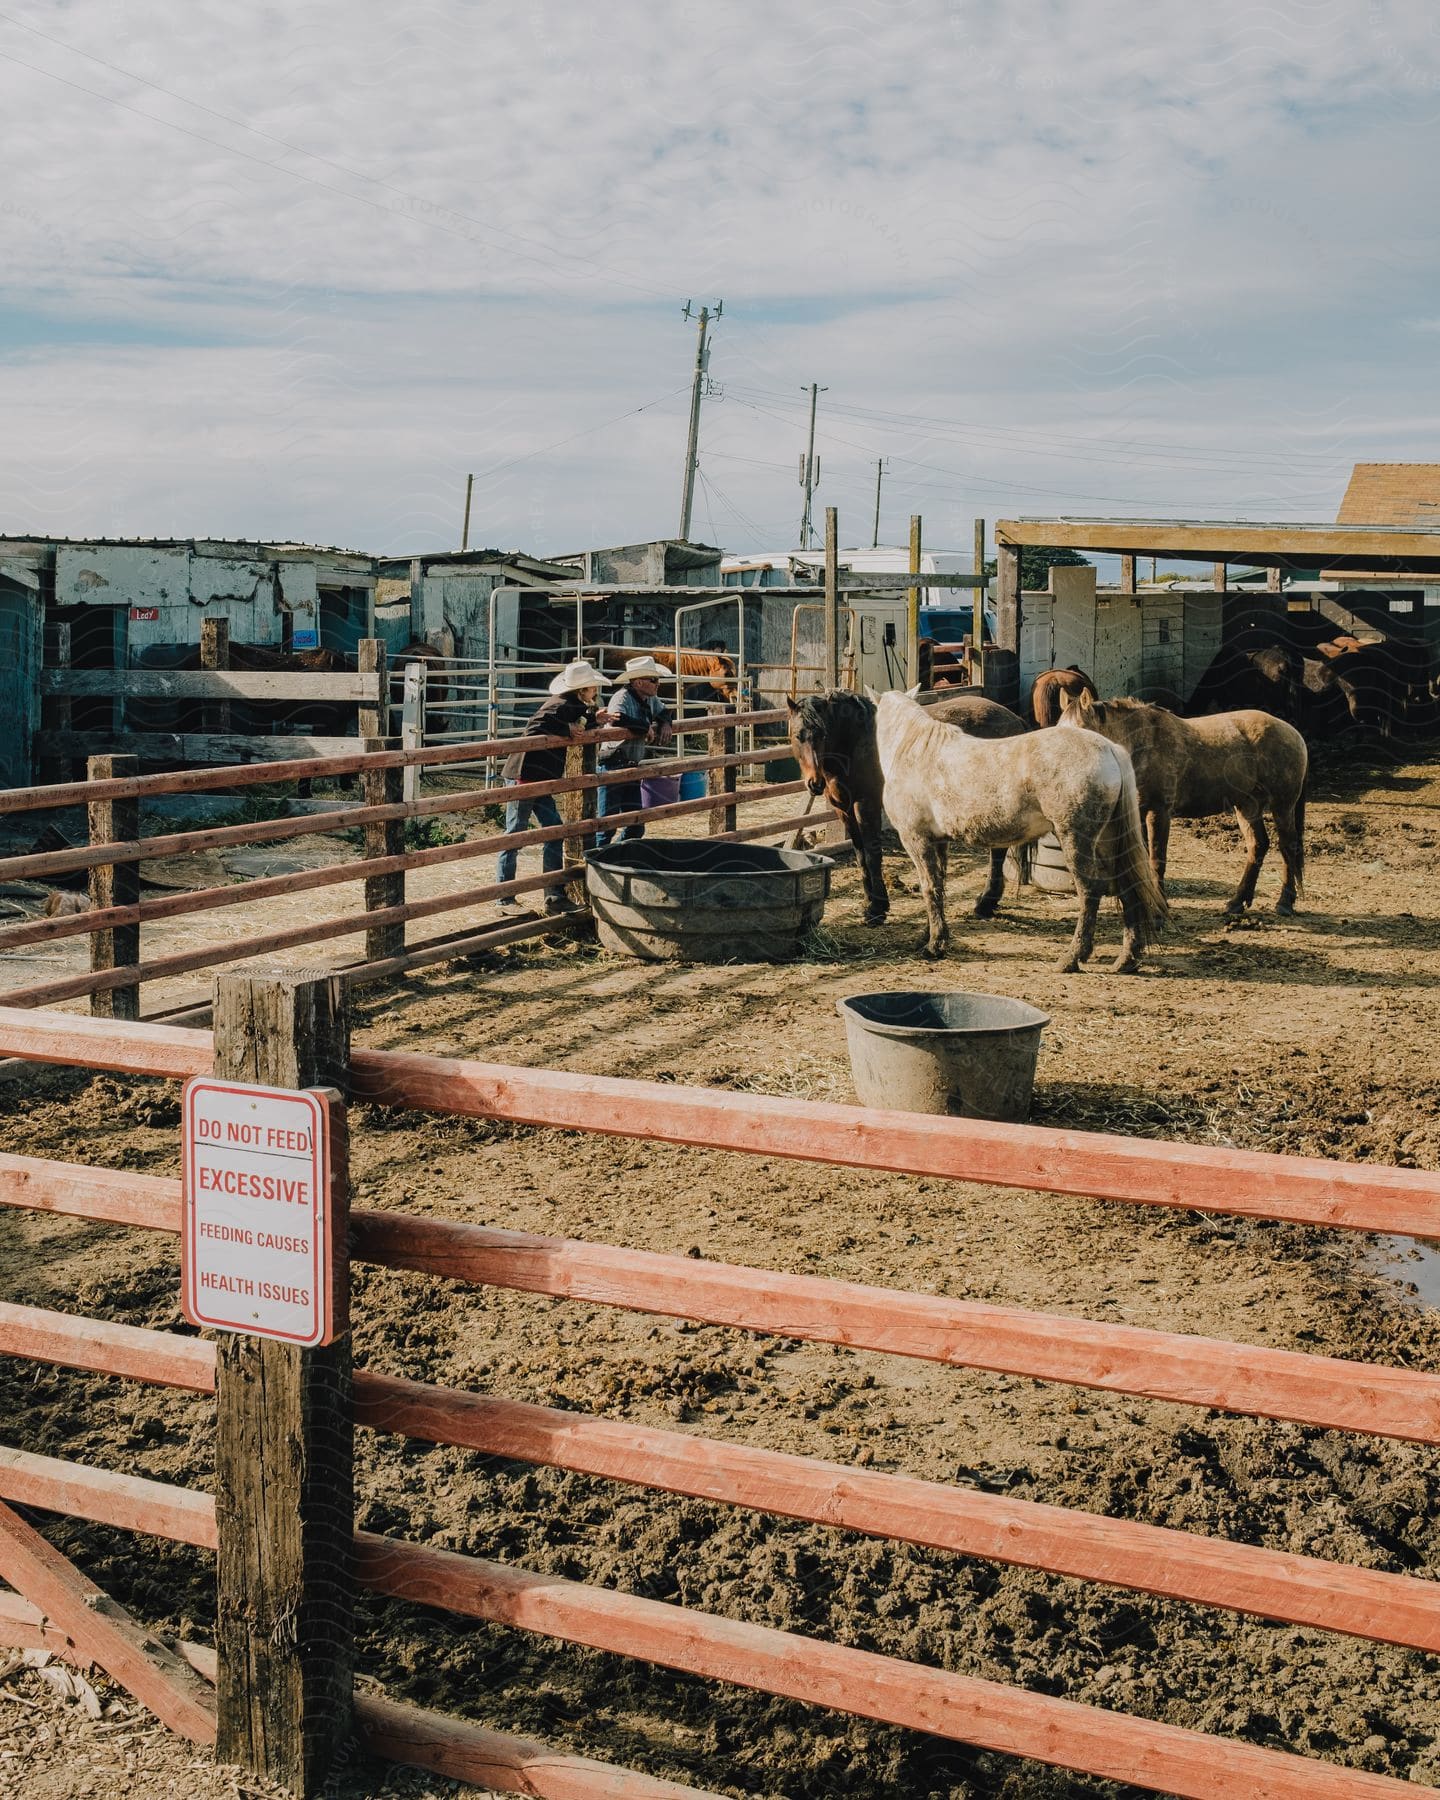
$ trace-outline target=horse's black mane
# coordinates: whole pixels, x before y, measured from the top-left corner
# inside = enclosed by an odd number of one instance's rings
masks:
[[[823,693],[806,695],[799,701],[798,720],[807,730],[828,735],[848,729],[861,733],[872,726],[875,714],[874,703],[864,696],[842,689],[834,689]]]

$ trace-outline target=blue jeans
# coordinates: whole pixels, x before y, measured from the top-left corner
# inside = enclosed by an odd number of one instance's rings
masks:
[[[641,784],[638,772],[632,767],[624,770],[625,778],[601,787],[599,791],[598,814],[602,817],[640,810],[642,803]],[[607,831],[598,832],[594,840],[596,847],[602,847],[616,837],[621,841],[643,837],[645,828],[643,822],[636,822],[622,828],[618,833]]]
[[[523,831],[532,813],[538,827],[556,826],[562,822],[554,795],[543,795],[532,799],[507,802],[505,809],[504,829],[507,834]],[[542,847],[542,868],[547,873],[563,868],[563,839],[545,841]],[[497,881],[503,883],[515,880],[518,852],[513,846],[500,851],[497,862]]]

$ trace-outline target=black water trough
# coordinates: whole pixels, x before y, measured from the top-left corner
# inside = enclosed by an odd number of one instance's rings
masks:
[[[820,923],[829,891],[832,860],[817,854],[751,845],[649,837],[610,845],[587,853],[586,887],[601,944],[609,950],[646,959],[709,963],[791,960],[800,953],[805,936]]]

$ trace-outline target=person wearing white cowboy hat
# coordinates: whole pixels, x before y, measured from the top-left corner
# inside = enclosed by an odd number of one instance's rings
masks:
[[[524,729],[527,736],[576,738],[595,725],[595,710],[601,688],[612,684],[587,660],[572,661],[549,682],[550,699],[541,704]],[[566,752],[563,746],[512,753],[503,766],[503,776],[508,785],[561,779],[564,775]],[[504,828],[507,834],[523,831],[532,815],[538,826],[557,826],[562,822],[554,795],[542,795],[506,802]],[[543,842],[542,867],[547,874],[563,868],[563,840],[557,837]],[[517,850],[508,847],[500,852],[497,864],[497,883],[508,883],[516,878]],[[571,905],[562,883],[545,889],[545,910],[551,913],[570,910]],[[497,902],[502,911],[516,912],[519,903],[514,895],[505,895]]]
[[[639,770],[647,744],[668,744],[673,736],[673,716],[659,697],[659,682],[671,673],[648,654],[631,657],[615,680],[616,690],[607,707],[606,722],[623,728],[630,734],[626,739],[601,746],[597,758],[600,769],[623,771],[622,779],[600,788],[598,811],[601,817],[641,810],[645,804]],[[644,823],[638,821],[623,828],[618,834],[621,841],[644,836]],[[603,830],[596,835],[595,844],[600,848],[617,834]]]

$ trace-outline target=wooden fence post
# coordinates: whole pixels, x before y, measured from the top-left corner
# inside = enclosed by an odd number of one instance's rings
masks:
[[[87,808],[90,846],[132,841],[139,837],[139,801],[131,799],[91,802]],[[96,909],[137,904],[139,897],[139,862],[120,862],[91,868],[88,883],[90,905]],[[138,923],[94,932],[90,937],[92,973],[128,966],[139,961],[140,929]],[[140,992],[138,983],[95,992],[90,995],[91,1016],[130,1021],[138,1020]],[[87,762],[87,778],[93,782],[139,775],[140,758],[131,755],[92,756]]]
[[[216,617],[201,620],[200,664],[203,671],[228,671],[230,664],[229,619]],[[208,733],[228,733],[231,728],[231,707],[228,699],[205,702],[202,712],[203,730]]]
[[[596,818],[598,789],[591,787],[560,795],[557,799],[561,817],[567,824]],[[597,767],[595,744],[570,745],[566,752],[565,776],[594,775]],[[583,869],[585,851],[592,847],[595,840],[576,836],[562,840],[565,867]],[[577,887],[572,884],[563,890],[583,902],[585,894],[583,884]],[[545,898],[561,890],[549,889],[545,891]]]
[[[362,802],[365,806],[395,804],[402,800],[406,770],[391,768],[366,768],[361,775]],[[364,907],[367,913],[406,903],[406,874],[404,870],[365,878],[363,886]],[[404,852],[404,820],[395,820],[365,825],[363,854],[367,859],[398,856]],[[406,926],[404,920],[394,923],[369,927],[366,932],[366,958],[371,961],[382,960],[403,952],[406,946]],[[379,751],[387,747],[382,739],[366,739],[362,747],[367,751]]]
[[[348,1310],[348,1162],[343,1105],[332,1108],[331,1176],[333,1193],[337,1340],[314,1350],[242,1334],[220,1333],[216,1357],[217,1758],[287,1787],[301,1800],[316,1795],[351,1730],[353,1667],[353,1408]],[[215,1077],[288,1088],[348,1086],[348,1022],[339,978],[305,971],[219,974],[213,999]]]
[[[731,803],[722,810],[712,810],[708,816],[708,829],[711,836],[736,830],[737,810],[732,800],[737,788],[738,767],[731,763],[723,768],[711,771],[710,791],[730,797]],[[738,734],[734,726],[730,724],[719,736],[722,753],[728,756],[736,754]],[[726,712],[733,713],[734,708],[726,708]]]
[[[838,517],[836,508],[827,506],[825,515],[824,591],[823,608],[824,647],[823,652],[824,686],[827,691],[839,686],[841,649],[840,642],[841,619],[838,578]]]
[[[383,641],[378,639],[361,639],[357,651],[357,672],[361,674],[373,674],[377,676],[377,700],[360,704],[358,712],[357,736],[364,738],[389,738],[389,701],[387,655]]]

